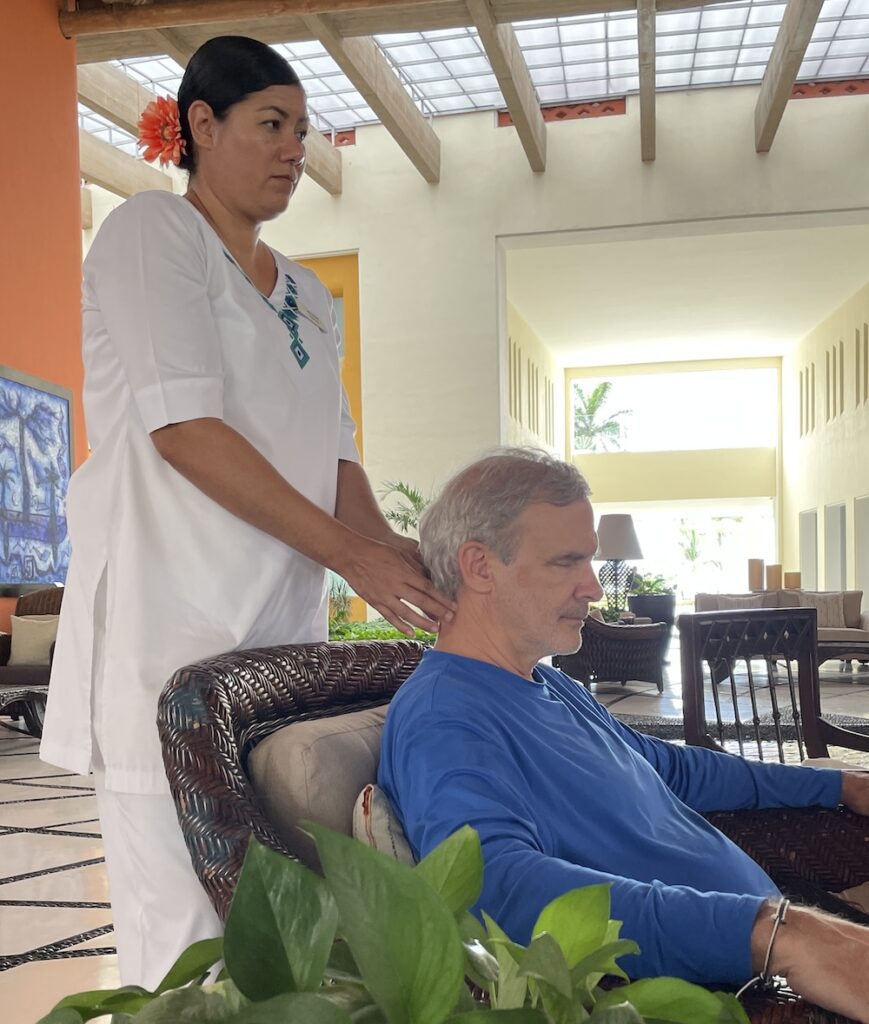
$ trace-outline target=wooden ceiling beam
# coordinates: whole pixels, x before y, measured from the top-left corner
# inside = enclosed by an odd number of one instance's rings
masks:
[[[155,99],[155,93],[136,82],[127,74],[108,64],[79,65],[77,72],[77,93],[80,102],[135,137],[138,131],[137,126],[140,115],[149,102]]]
[[[252,24],[261,23],[264,33],[271,35],[269,25],[282,22],[291,25],[307,14],[326,14],[334,16],[337,29],[344,37],[416,30],[423,28],[471,26],[471,19],[463,0],[171,0],[151,4],[131,5],[117,3],[103,7],[59,12],[60,27],[65,36],[91,39],[108,34],[137,33],[142,36],[155,29],[215,25],[215,34],[239,29],[249,33]],[[616,12],[636,9],[637,0],[491,0],[492,13],[498,24],[537,18]],[[672,11],[716,3],[722,0],[657,0],[658,12]],[[284,42],[296,37],[280,32]]]
[[[532,170],[542,173],[546,165],[546,127],[531,76],[512,25],[496,23],[490,0],[467,0],[467,6],[498,83]]]
[[[86,131],[79,131],[80,173],[84,180],[125,198],[145,190],[156,189],[172,191],[172,180],[168,175],[129,155]]]
[[[334,146],[319,132],[312,128],[307,135],[305,142],[306,150],[305,173],[316,183],[332,195],[339,195],[342,191],[343,164],[341,151]]]
[[[433,0],[165,0],[154,4],[132,5],[114,4],[104,7],[74,11],[60,10],[59,15],[60,28],[66,38],[139,29],[160,29],[199,24],[210,24],[293,15],[313,15],[352,12],[362,9],[400,7],[409,8],[431,4]]]
[[[185,70],[190,57],[196,48],[186,45],[177,32],[170,28],[153,30],[153,34],[162,50]]]
[[[440,141],[431,126],[413,102],[381,50],[373,39],[361,37],[344,39],[337,32],[330,18],[311,16],[304,19],[315,38],[319,40],[427,182],[436,183],[440,180]]]
[[[768,152],[774,140],[806,51],[823,5],[823,0],[789,0],[773,48],[763,79],[755,110],[756,152]]]
[[[644,162],[654,161],[656,156],[656,0],[638,0],[637,8],[638,24],[639,76],[639,91],[641,134],[641,155]]]

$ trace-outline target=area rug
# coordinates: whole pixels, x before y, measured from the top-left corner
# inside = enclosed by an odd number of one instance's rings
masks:
[[[623,723],[640,732],[660,738],[671,740],[683,738],[683,719],[679,716],[648,716],[624,714],[613,711],[614,716]],[[825,715],[825,719],[832,724],[863,734],[869,735],[869,718],[864,718],[839,715]],[[760,715],[760,732],[762,740],[776,741],[777,737],[776,727],[771,713]],[[782,713],[780,727],[782,740],[796,740],[796,730],[790,715],[790,709],[784,709]],[[738,739],[735,722],[724,722],[723,735],[725,739]],[[749,718],[742,721],[743,738],[754,738],[753,721]],[[717,736],[714,717],[706,719],[710,733]]]

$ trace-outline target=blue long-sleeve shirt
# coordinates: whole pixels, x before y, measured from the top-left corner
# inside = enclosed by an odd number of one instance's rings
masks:
[[[691,981],[740,983],[751,975],[750,935],[760,904],[779,891],[759,866],[697,812],[784,806],[836,806],[843,781],[839,771],[756,763],[701,748],[676,746],[638,733],[617,721],[585,690],[558,670],[538,665],[534,682],[485,662],[430,650],[390,705],[382,740],[379,782],[398,812],[414,851],[421,857],[465,823],[480,834],[484,861],[484,887],[475,911],[486,910],[515,941],[527,942],[539,911],[553,898],[571,889],[601,882],[612,883],[612,917],[623,921],[622,935],[638,942],[642,953],[620,961],[631,977],[674,975]]]

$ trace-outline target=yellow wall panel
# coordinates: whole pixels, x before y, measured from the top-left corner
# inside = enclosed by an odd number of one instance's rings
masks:
[[[573,462],[589,480],[594,503],[762,497],[774,497],[777,492],[777,465],[776,448],[763,448],[699,450],[695,451],[588,453],[573,456]]]
[[[342,379],[356,426],[356,441],[360,456],[364,459],[363,444],[363,422],[361,368],[361,346],[358,255],[354,253],[341,255],[296,260],[302,265],[312,270],[329,290],[334,298],[343,298],[344,310],[344,357],[342,363]]]

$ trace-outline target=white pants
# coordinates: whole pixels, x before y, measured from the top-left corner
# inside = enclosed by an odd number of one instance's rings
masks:
[[[154,990],[180,954],[193,942],[222,935],[223,925],[193,869],[180,828],[171,796],[130,794],[105,790],[99,770],[93,776],[104,845],[120,974],[121,985],[138,985]]]

